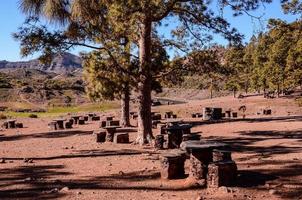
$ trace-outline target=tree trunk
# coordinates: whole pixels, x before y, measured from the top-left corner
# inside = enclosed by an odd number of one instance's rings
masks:
[[[214,98],[213,97],[213,79],[211,79],[210,92],[210,99]]]
[[[151,32],[152,24],[151,20],[146,17],[143,21],[140,28],[139,51],[139,62],[140,60],[139,69],[139,73],[140,73],[138,85],[138,125],[138,134],[136,142],[142,145],[148,143],[150,143],[153,138],[152,131],[151,108],[151,81],[152,81],[150,65],[151,45]]]
[[[121,99],[121,126],[124,127],[129,127],[130,125],[130,119],[129,115],[130,107],[130,93],[128,85],[126,85],[122,94]]]
[[[278,81],[277,86],[277,96],[279,99],[280,95],[280,83]]]
[[[233,89],[233,97],[236,98],[236,91],[237,90]]]

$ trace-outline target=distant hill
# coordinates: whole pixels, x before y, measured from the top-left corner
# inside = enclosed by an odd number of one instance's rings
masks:
[[[62,53],[55,56],[50,64],[43,64],[37,59],[31,60],[29,61],[11,62],[4,60],[5,61],[0,61],[0,71],[8,71],[18,69],[33,69],[45,72],[50,72],[60,74],[65,73],[69,73],[74,71],[78,71],[82,69],[82,61],[80,57],[72,54],[70,53]]]

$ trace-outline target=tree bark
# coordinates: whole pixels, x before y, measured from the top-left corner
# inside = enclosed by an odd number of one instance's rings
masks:
[[[124,127],[129,127],[130,125],[130,118],[129,114],[130,108],[130,93],[128,85],[126,85],[121,96],[121,126]]]
[[[150,64],[151,48],[151,37],[152,21],[146,16],[142,23],[140,28],[139,51],[139,60],[140,62],[139,67],[139,71],[140,75],[138,85],[138,126],[138,133],[136,141],[138,143],[141,145],[148,143],[150,143],[153,138],[152,131],[151,108],[151,81],[152,81]]]
[[[213,79],[211,79],[210,92],[210,99],[214,98],[213,97]]]

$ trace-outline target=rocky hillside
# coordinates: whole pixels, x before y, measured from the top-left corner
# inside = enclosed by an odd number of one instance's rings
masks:
[[[29,61],[18,62],[0,61],[0,71],[8,71],[16,69],[33,69],[42,71],[47,72],[58,73],[56,74],[67,73],[72,72],[76,70],[82,69],[82,67],[81,62],[82,64],[81,58],[75,55],[68,53],[63,53],[55,56],[50,64],[44,64],[40,63],[38,59],[31,60]]]

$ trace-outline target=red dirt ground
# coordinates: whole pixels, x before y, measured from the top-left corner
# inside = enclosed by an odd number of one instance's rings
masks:
[[[161,179],[159,172],[160,167],[159,154],[164,151],[156,151],[150,146],[142,147],[130,144],[122,144],[96,143],[92,131],[98,129],[98,122],[76,127],[70,131],[62,131],[48,132],[47,123],[52,119],[17,119],[25,124],[24,129],[4,130],[0,131],[0,158],[5,158],[5,163],[0,164],[0,199],[126,199],[145,199],[181,199],[185,200],[206,199],[271,199],[302,199],[302,109],[296,106],[293,100],[284,98],[267,100],[260,97],[251,97],[240,100],[229,97],[224,97],[211,100],[194,101],[184,104],[157,107],[156,110],[161,111],[174,110],[187,121],[197,121],[201,119],[189,119],[190,113],[198,111],[204,106],[215,106],[237,110],[242,105],[246,105],[247,109],[245,121],[240,115],[237,120],[218,123],[201,123],[193,128],[192,132],[201,132],[202,139],[217,140],[230,144],[233,150],[233,158],[236,162],[239,170],[238,183],[236,187],[215,189],[189,188],[190,184],[184,179],[166,181]],[[269,106],[273,111],[272,116],[266,117],[256,113]],[[132,142],[135,138],[136,133],[134,132],[129,135]],[[25,162],[24,158],[33,159],[33,163]],[[185,168],[188,172],[188,162]]]

